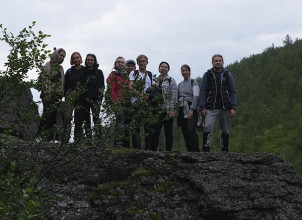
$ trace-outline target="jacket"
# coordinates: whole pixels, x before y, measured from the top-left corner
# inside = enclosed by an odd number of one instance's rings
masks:
[[[104,76],[102,70],[96,68],[91,70],[90,70],[86,67],[84,67],[83,72],[82,80],[81,81],[85,91],[84,90],[84,94],[82,96],[82,100],[84,100],[87,98],[88,98],[93,102],[98,101],[102,101],[103,96],[104,84]]]
[[[122,95],[126,95],[124,89],[126,89],[127,88],[128,78],[127,76],[116,70],[115,70],[111,72],[106,81],[107,82],[108,90],[110,94],[110,100],[115,103],[117,101],[121,99],[122,99],[124,102],[126,97],[121,97]]]
[[[64,94],[66,97],[66,93],[71,92],[69,91],[74,91],[78,85],[78,83],[81,83],[81,80],[83,76],[83,72],[84,66],[81,66],[80,69],[77,70],[73,65],[71,68],[66,71],[65,75],[65,79]]]
[[[216,100],[217,94],[217,88],[215,75],[213,67],[203,74],[202,82],[200,88],[200,93],[199,100],[200,110],[211,109],[209,110],[215,109]],[[227,110],[230,109],[236,109],[237,103],[237,94],[235,84],[232,75],[229,71],[224,68],[223,68],[221,73],[220,74],[220,84],[223,109]]]

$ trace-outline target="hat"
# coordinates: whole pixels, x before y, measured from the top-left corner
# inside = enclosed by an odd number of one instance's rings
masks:
[[[130,63],[134,63],[132,64],[136,65],[136,62],[134,60],[130,59],[126,61],[126,64]]]

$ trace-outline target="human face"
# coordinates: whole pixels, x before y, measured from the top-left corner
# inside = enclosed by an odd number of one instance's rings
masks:
[[[190,70],[185,67],[182,67],[181,70],[182,75],[184,78],[184,80],[186,80],[190,78]]]
[[[58,60],[59,64],[62,64],[66,55],[67,54],[63,51],[61,51],[58,55]]]
[[[129,73],[135,70],[136,68],[136,66],[132,63],[128,63],[127,66]]]
[[[80,66],[81,64],[81,58],[79,54],[77,53],[75,53],[72,57],[72,63],[76,66]]]
[[[222,57],[216,56],[212,59],[214,60],[212,62],[214,70],[218,72],[220,72],[222,69],[224,63]]]
[[[168,73],[169,69],[168,65],[166,63],[162,63],[159,68],[159,73],[160,71],[161,75],[166,75]]]
[[[116,60],[115,64],[115,68],[118,70],[122,70],[125,66],[125,60],[126,59],[120,58]]]
[[[90,56],[87,56],[86,60],[87,62],[88,69],[93,69],[93,67],[95,63],[94,57]]]
[[[148,63],[147,59],[144,57],[142,57],[138,62],[139,69],[142,71],[143,69],[143,71],[146,70],[146,67]]]

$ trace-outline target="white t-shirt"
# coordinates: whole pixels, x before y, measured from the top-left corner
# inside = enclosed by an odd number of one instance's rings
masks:
[[[147,72],[145,74],[141,73],[138,69],[139,74],[136,77],[134,71],[130,72],[129,76],[129,80],[134,81],[136,81],[142,79],[146,78],[145,79],[145,84],[144,91],[145,93],[147,89],[151,87],[152,83],[150,78]],[[132,98],[132,102],[134,102],[136,99],[137,98]],[[152,77],[152,81],[153,79],[153,73],[151,73]]]
[[[147,72],[144,74],[142,73],[138,70],[139,73],[136,80],[135,80],[135,76],[134,71],[130,72],[129,76],[129,80],[136,81],[141,79],[145,78],[145,83],[144,92],[146,92],[147,88],[151,87],[151,81],[150,77],[149,77]],[[151,73],[152,77],[153,79],[153,73]],[[145,76],[146,73],[146,78]]]

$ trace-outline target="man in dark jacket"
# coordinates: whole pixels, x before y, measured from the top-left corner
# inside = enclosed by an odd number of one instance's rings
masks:
[[[202,149],[205,153],[210,151],[211,138],[216,119],[219,118],[220,127],[221,143],[221,150],[227,152],[228,152],[230,124],[230,118],[236,117],[237,94],[235,84],[231,73],[223,67],[223,63],[224,64],[222,55],[217,54],[212,57],[212,63],[213,67],[206,72],[203,76],[202,81],[200,88],[200,95],[199,99],[200,111],[202,111],[202,115],[205,116],[205,124],[203,130],[203,145]]]

